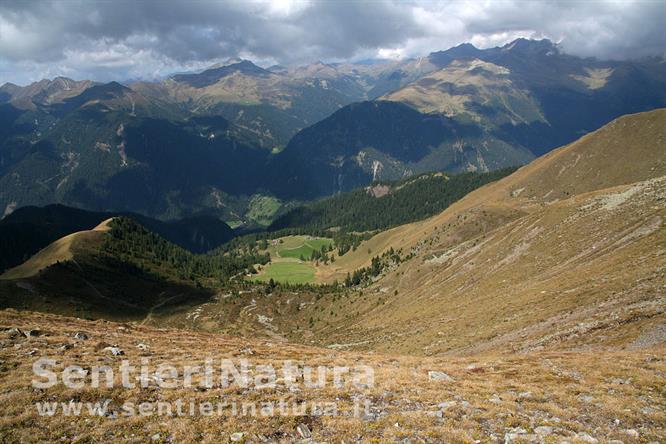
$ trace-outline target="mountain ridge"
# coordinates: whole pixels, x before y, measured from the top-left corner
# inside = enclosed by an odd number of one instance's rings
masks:
[[[666,106],[665,65],[656,59],[631,62],[612,62],[578,58],[547,50],[553,43],[519,41],[511,48],[476,49],[466,45],[423,58],[372,64],[317,64],[273,73],[242,61],[202,71],[214,74],[212,84],[198,89],[172,78],[156,82],[84,84],[53,96],[28,95],[27,107],[19,107],[9,96],[10,85],[0,99],[0,204],[3,215],[20,206],[59,203],[96,210],[130,211],[170,220],[203,211],[234,223],[253,225],[251,204],[261,198],[273,201],[272,216],[290,205],[292,200],[304,200],[366,185],[373,180],[392,180],[433,170],[484,171],[523,164],[594,129],[623,114]],[[66,87],[66,79],[56,79],[57,89]],[[390,103],[385,100],[359,101],[379,97],[396,99]],[[392,133],[402,146],[386,139]],[[40,92],[48,82],[33,85]],[[457,81],[454,73],[465,74]]]
[[[117,212],[93,212],[55,204],[42,207],[22,207],[0,220],[0,245],[4,254],[0,260],[0,271],[18,265],[43,248],[60,238],[74,232],[87,230],[113,217],[124,216],[133,219],[177,245],[190,251],[200,253],[212,250],[231,239],[234,235],[232,229],[225,223],[211,216],[192,216],[186,219],[164,222],[137,214]]]

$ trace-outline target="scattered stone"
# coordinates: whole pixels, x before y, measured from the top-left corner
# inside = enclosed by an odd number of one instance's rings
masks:
[[[640,435],[638,431],[634,429],[626,429],[621,431],[623,433],[634,439],[639,439]]]
[[[550,426],[539,426],[534,429],[534,431],[537,435],[542,436],[546,436],[552,434],[554,429]]]
[[[592,444],[597,444],[598,440],[590,435],[584,432],[580,432],[576,434],[577,439],[584,442]]]
[[[160,440],[161,436],[161,434],[160,433],[156,433],[151,436],[151,441],[156,441]]]
[[[457,402],[455,401],[446,401],[448,402],[443,402],[438,404],[438,407],[443,410],[445,410],[456,405]]]
[[[147,345],[142,343],[138,343],[140,344],[137,344],[137,348],[144,351],[149,349],[150,347]]]
[[[620,440],[611,440],[607,443],[612,444],[624,444],[624,442]]]
[[[7,330],[7,335],[10,339],[14,339],[18,337],[24,336],[24,335],[23,331],[18,328],[9,328],[11,329]]]
[[[297,427],[297,431],[301,437],[301,438],[306,439],[307,439],[311,438],[312,434],[309,428],[306,424],[299,424]]]
[[[125,354],[123,350],[118,347],[117,347],[110,346],[103,349],[105,351],[109,351],[115,356],[120,356]]]
[[[578,398],[580,401],[588,403],[592,402],[594,398],[592,396],[588,395],[579,395]]]
[[[109,343],[102,341],[98,343],[97,343],[94,348],[96,352],[97,351],[103,350],[110,347],[112,346]]]
[[[27,338],[32,337],[37,337],[43,334],[40,329],[30,329],[32,330],[25,331],[24,334]]]
[[[527,437],[527,431],[523,428],[518,427],[516,428],[511,428],[505,433],[504,440],[504,444],[509,444],[519,439],[524,441]]]
[[[511,433],[522,434],[527,434],[527,430],[524,430],[526,429],[519,427],[514,428],[509,429],[510,434]]]
[[[255,353],[251,348],[247,347],[246,347],[239,350],[240,353],[246,355],[250,355],[250,356],[255,354]]]
[[[616,385],[630,385],[632,382],[632,378],[625,378],[627,379],[620,378],[614,377],[616,378],[611,378],[610,383]]]
[[[447,374],[443,372],[437,371],[429,371],[428,374],[429,380],[434,381],[439,381],[452,382],[455,380]]]
[[[532,392],[528,391],[527,391],[519,394],[518,397],[520,399],[529,399],[533,397]]]
[[[385,413],[387,412],[379,410],[381,411],[375,411],[367,412],[367,413],[363,415],[362,420],[365,422],[374,422],[378,420],[383,416],[387,414]]]
[[[77,340],[84,341],[89,339],[89,337],[86,333],[79,331],[74,334],[74,338]]]
[[[506,441],[507,440],[507,436],[505,435],[505,443],[511,443],[515,440],[518,440],[518,442],[523,443],[527,442],[532,443],[539,443],[540,439],[537,435],[533,434],[522,434],[514,435],[510,434],[509,438],[508,436],[509,441]]]
[[[484,368],[479,366],[475,364],[471,364],[466,367],[467,372],[468,371],[474,373],[481,373],[485,372]]]
[[[238,432],[237,432],[230,435],[230,441],[233,442],[242,442],[242,441],[244,437],[244,433]]]
[[[501,396],[500,398],[497,394],[495,394],[489,399],[489,403],[490,402],[494,404],[498,404],[502,402]]]
[[[61,351],[65,351],[73,348],[73,345],[69,343],[66,343],[59,347],[60,352]]]

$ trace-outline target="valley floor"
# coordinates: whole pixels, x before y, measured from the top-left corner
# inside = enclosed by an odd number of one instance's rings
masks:
[[[538,352],[506,354],[485,353],[471,356],[413,357],[374,353],[344,352],[268,340],[244,339],[208,333],[80,319],[6,309],[0,312],[0,441],[7,442],[282,442],[543,442],[547,443],[662,442],[666,439],[666,359],[664,346],[618,351],[596,348],[572,352]],[[346,380],[341,388],[328,383],[322,388],[307,388],[304,377],[290,387],[278,376],[276,387],[264,388],[257,385],[224,387],[217,380],[212,387],[158,388],[156,366],[164,362],[178,366],[203,364],[208,357],[216,363],[229,358],[236,366],[244,358],[252,365],[269,364],[281,369],[286,359],[304,366],[348,366],[353,369],[365,364],[374,370],[374,383],[353,384]],[[44,356],[56,360],[57,375],[67,365],[78,365],[86,369],[105,365],[117,370],[124,359],[137,366],[149,363],[145,387],[92,388],[88,376],[82,389],[70,389],[59,383],[53,388],[39,389],[32,387],[33,363]],[[160,403],[174,405],[180,399],[185,406],[226,402],[226,406],[206,417],[199,412],[190,417],[188,406],[169,415],[127,415],[126,404]],[[84,412],[80,418],[64,415],[40,416],[36,407],[55,402],[93,402],[111,400],[103,417]],[[262,416],[262,402],[307,406],[304,411]],[[233,403],[259,405],[256,417],[231,411]]]

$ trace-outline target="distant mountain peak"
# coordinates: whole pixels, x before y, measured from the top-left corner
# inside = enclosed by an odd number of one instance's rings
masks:
[[[284,73],[288,72],[288,68],[285,66],[277,64],[276,64],[267,68],[268,71],[275,73]]]
[[[17,88],[21,88],[21,87],[11,82],[6,82],[0,86],[0,89],[6,89],[10,88],[13,89]]]
[[[239,72],[245,75],[252,76],[268,76],[274,74],[269,71],[256,65],[251,61],[239,58],[237,62],[209,69],[197,74],[180,74],[170,77],[175,81],[185,83],[196,88],[203,88],[211,85],[223,78],[234,73]]]
[[[21,108],[26,109],[32,108],[37,105],[48,105],[61,102],[66,99],[79,94],[96,83],[89,80],[76,81],[66,77],[59,76],[52,79],[42,79],[25,86],[20,86],[8,83],[0,87],[4,97],[0,99],[4,102],[10,101]]]
[[[72,79],[64,76],[58,76],[54,78],[52,82],[62,82],[71,83],[76,81]]]
[[[467,42],[463,43],[462,43],[450,49],[457,50],[455,49],[462,50],[477,50],[478,48],[471,43]]]
[[[91,88],[92,91],[94,87],[94,91],[114,93],[122,93],[131,92],[132,90],[118,82],[114,81],[101,85],[97,85]]]
[[[472,43],[462,43],[462,44],[443,51],[432,52],[428,57],[429,61],[440,68],[446,66],[454,60],[464,58],[476,58],[482,50],[478,49]]]
[[[502,51],[521,51],[525,52],[538,53],[552,51],[558,52],[557,45],[548,39],[533,39],[519,38],[501,47]]]

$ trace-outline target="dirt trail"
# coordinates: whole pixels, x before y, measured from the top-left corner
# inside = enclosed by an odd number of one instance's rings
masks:
[[[146,316],[146,317],[139,325],[143,326],[144,325],[151,321],[152,321],[154,312],[155,310],[160,308],[166,305],[166,304],[179,297],[183,295],[182,294],[178,294],[167,298],[160,302],[152,306],[149,310]]]

